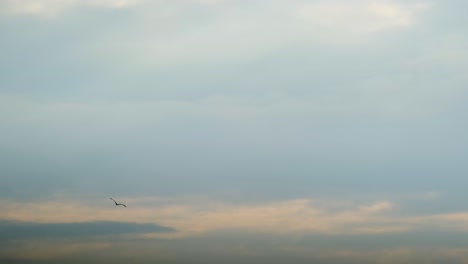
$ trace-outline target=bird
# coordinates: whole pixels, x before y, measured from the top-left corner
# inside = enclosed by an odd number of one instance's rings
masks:
[[[117,206],[122,205],[120,206],[128,207],[126,205],[121,203],[117,203],[113,198],[109,198],[113,201],[114,201],[115,205]]]

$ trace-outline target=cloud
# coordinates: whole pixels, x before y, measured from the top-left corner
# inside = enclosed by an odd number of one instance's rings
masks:
[[[38,239],[61,238],[85,238],[101,236],[147,233],[163,233],[176,231],[174,229],[154,224],[103,221],[85,222],[57,223],[39,223],[29,222],[7,221],[0,221],[0,233],[3,241],[22,239]]]
[[[178,231],[164,234],[159,232],[144,232],[145,237],[159,237],[172,238],[196,236],[212,232],[226,230],[247,230],[253,232],[289,235],[310,233],[327,234],[380,234],[403,233],[431,227],[443,230],[465,230],[464,220],[468,217],[464,214],[399,215],[396,205],[390,201],[379,201],[368,204],[358,204],[348,203],[336,208],[331,202],[316,200],[302,199],[250,205],[232,204],[201,199],[197,202],[185,200],[170,200],[158,198],[149,198],[135,199],[127,198],[126,201],[132,205],[126,211],[80,204],[74,202],[20,203],[5,202],[0,203],[3,218],[12,221],[26,221],[44,223],[67,223],[97,221],[110,221],[117,219],[124,221],[139,223],[160,223],[165,226],[172,226]]]
[[[394,239],[391,247],[410,241],[414,247],[433,241],[453,246],[464,239],[448,243],[445,236],[424,236],[425,232],[466,235],[468,218],[465,203],[467,126],[461,121],[466,110],[466,17],[463,1],[400,0],[312,1],[160,0],[156,1],[64,0],[0,0],[1,61],[0,128],[1,199],[7,196],[14,200],[0,200],[0,219],[25,224],[10,228],[29,241],[25,234],[65,234],[76,237],[68,228],[72,226],[94,231],[90,223],[115,222],[174,227],[174,232],[135,231],[130,237],[152,242],[175,243],[192,240],[191,248],[204,238],[216,233],[221,237],[199,245],[199,249],[212,247],[223,251],[223,238],[232,254],[259,256],[258,247],[271,241],[286,244],[300,251],[304,236],[321,237],[303,248],[304,252],[321,245],[335,246],[339,240],[352,245],[357,241],[369,246]],[[348,258],[389,262],[430,255],[410,248],[385,252],[358,252],[349,249],[329,254],[339,254],[341,263]],[[114,247],[115,241],[108,240],[100,244],[87,245],[78,243],[61,247],[60,255],[131,248],[140,250],[145,247]],[[84,195],[118,195],[131,204],[126,212],[109,206],[108,198],[82,201]],[[59,242],[41,247],[42,240],[37,240],[17,255],[30,251],[32,255],[55,256]],[[378,193],[411,191],[417,195],[354,200],[348,197],[370,191]],[[77,199],[40,199],[59,192],[74,194]],[[263,238],[242,245],[247,233]],[[321,194],[339,197],[340,201],[318,200]],[[156,195],[178,198],[148,197],[131,199],[131,195]],[[199,200],[190,198],[200,192],[213,197]],[[432,193],[417,193],[422,190],[436,190]],[[325,238],[337,237],[327,245]],[[227,201],[232,194],[237,203]],[[467,258],[459,252],[458,261]],[[48,240],[62,240],[59,235]]]
[[[107,61],[123,69],[128,65],[132,65],[122,72],[138,68],[166,67],[171,68],[180,65],[205,64],[234,64],[244,60],[250,60],[284,52],[289,47],[301,48],[308,47],[327,47],[331,44],[341,47],[351,43],[362,45],[376,33],[410,28],[417,24],[420,14],[430,9],[428,4],[411,2],[358,0],[351,3],[347,1],[314,1],[307,3],[300,1],[269,1],[267,6],[260,1],[196,1],[192,0],[178,1],[86,1],[27,0],[23,1],[7,1],[3,8],[4,12],[16,14],[26,14],[42,17],[59,17],[69,30],[62,32],[47,32],[54,35],[65,36],[75,28],[74,20],[58,14],[68,11],[86,15],[87,8],[130,8],[131,12],[119,15],[119,21],[127,21],[117,28],[101,24],[100,18],[80,23],[89,28],[86,34],[93,37],[78,39],[68,47],[77,47],[80,42],[79,49],[73,51],[84,55],[80,59]],[[107,13],[103,13],[102,17],[114,18]],[[69,39],[75,39],[70,33]]]
[[[394,205],[392,203],[388,202],[380,202],[369,206],[365,206],[361,209],[364,211],[372,213],[374,212],[378,212],[390,210],[392,209]]]
[[[433,251],[430,260],[449,259],[458,260],[466,258],[466,251],[457,250],[457,246],[463,245],[466,219],[466,213],[419,215],[400,214],[399,209],[405,203],[397,204],[389,200],[379,200],[367,202],[301,199],[247,204],[232,203],[200,197],[178,198],[159,197],[123,198],[129,206],[126,210],[121,210],[91,201],[82,200],[78,202],[61,197],[60,201],[24,202],[0,201],[1,218],[10,220],[0,222],[0,232],[7,238],[25,241],[20,245],[7,244],[0,251],[0,255],[25,259],[62,260],[73,257],[88,259],[115,259],[116,263],[132,257],[137,250],[141,261],[148,259],[162,259],[182,262],[191,259],[196,262],[229,260],[235,257],[245,258],[246,262],[271,259],[277,261],[282,258],[288,258],[320,263],[343,263],[347,260],[359,263],[374,263],[377,258],[386,263],[403,263],[409,259],[416,260],[424,259],[425,252]],[[63,238],[84,238],[90,243],[84,243],[77,239],[59,245],[57,241]],[[131,238],[108,240],[105,236],[132,234]],[[164,228],[160,226],[173,226],[175,231]],[[123,223],[107,222],[117,219]],[[170,252],[178,252],[177,256],[171,255]],[[31,222],[18,222],[27,220]]]
[[[26,0],[22,1],[6,0],[1,3],[2,10],[0,13],[12,15],[25,15],[42,17],[47,18],[54,18],[71,9],[82,8],[109,8],[113,9],[120,8],[128,8],[140,2],[139,0]]]
[[[71,258],[73,260],[83,255],[100,255],[104,252],[110,254],[107,250],[112,249],[112,244],[108,241],[80,241],[57,239],[47,240],[46,238],[41,240],[28,240],[7,244],[3,243],[0,252],[0,263],[51,263],[55,259],[59,259],[59,263],[64,260],[60,260],[61,257]],[[69,260],[65,262],[72,263]]]
[[[430,4],[423,2],[415,3],[411,2],[389,1],[365,1],[316,1],[299,6],[298,11],[299,16],[313,25],[318,25],[329,30],[338,30],[344,33],[346,32],[358,34],[374,32],[395,29],[403,29],[413,26],[414,21],[418,14],[425,9],[429,8]]]
[[[137,20],[137,31],[132,33],[132,38],[121,38],[119,34],[104,36],[109,44],[103,49],[95,48],[87,51],[102,56],[111,56],[120,52],[126,60],[150,67],[173,67],[180,65],[223,63],[235,64],[240,61],[261,58],[285,52],[285,47],[293,47],[300,49],[305,46],[310,47],[326,47],[330,44],[342,47],[352,44],[364,44],[377,33],[389,31],[409,29],[415,25],[421,13],[429,9],[429,5],[392,1],[380,1],[360,0],[351,2],[347,1],[314,1],[306,4],[302,1],[269,1],[268,5],[261,4],[261,1],[227,1],[215,6],[205,5],[186,8],[194,4],[190,1],[181,1],[176,4],[165,2],[150,5],[152,10],[168,10],[164,12],[143,12]],[[164,23],[165,26],[156,31],[149,30],[148,25]],[[137,34],[143,30],[146,34]],[[200,16],[206,17],[200,20]]]
[[[255,17],[260,23],[266,19],[273,21],[271,15],[276,14],[284,22],[289,22],[286,26],[321,28],[329,30],[342,30],[342,32],[366,33],[394,28],[402,28],[411,26],[419,13],[430,7],[429,1],[421,1],[405,2],[384,0],[380,1],[360,0],[349,3],[349,1],[315,1],[307,3],[300,1],[291,1],[286,4],[281,1],[270,1],[268,6],[263,5],[259,6],[260,1],[242,2],[219,0],[185,0],[174,3],[170,1],[161,1],[153,2],[145,0],[98,0],[90,1],[66,0],[62,1],[52,0],[27,0],[21,1],[7,0],[2,2],[4,14],[27,15],[49,17],[55,17],[60,14],[67,11],[86,7],[91,8],[127,8],[136,6],[142,8],[151,8],[171,10],[176,13],[164,13],[173,15],[182,12],[189,6],[200,6],[211,9],[216,12],[222,12],[228,15],[226,20],[217,20],[228,29],[234,29],[229,21],[236,18],[239,24],[236,28],[243,28],[246,33],[246,22],[258,30],[256,23],[250,23]],[[278,29],[282,31],[286,28],[280,24]],[[244,9],[243,13],[237,13],[236,9]],[[164,14],[155,10],[155,14]],[[308,24],[300,24],[304,21]],[[174,9],[166,7],[177,7]],[[253,12],[247,10],[252,8]],[[289,21],[282,19],[289,18]]]

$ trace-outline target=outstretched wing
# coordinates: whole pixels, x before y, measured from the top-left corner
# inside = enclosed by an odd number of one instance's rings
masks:
[[[116,204],[114,205],[119,205],[113,198],[109,198]]]
[[[121,205],[125,207],[128,207],[126,205],[121,203],[117,203],[113,198],[109,198],[113,201],[114,201],[114,202],[116,206]]]

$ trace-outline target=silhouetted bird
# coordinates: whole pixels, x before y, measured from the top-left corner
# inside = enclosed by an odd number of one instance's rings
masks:
[[[113,198],[109,198],[113,201],[114,201],[115,205],[117,206],[122,205],[120,206],[128,207],[126,205],[121,203],[117,203]]]

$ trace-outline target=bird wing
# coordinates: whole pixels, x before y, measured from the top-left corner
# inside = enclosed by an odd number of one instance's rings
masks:
[[[121,205],[125,207],[128,207],[126,205],[121,203],[117,203],[113,198],[109,198],[113,201],[114,201],[114,202],[116,206]]]
[[[113,201],[114,201],[115,205],[119,205],[118,204],[113,198],[109,198]]]

